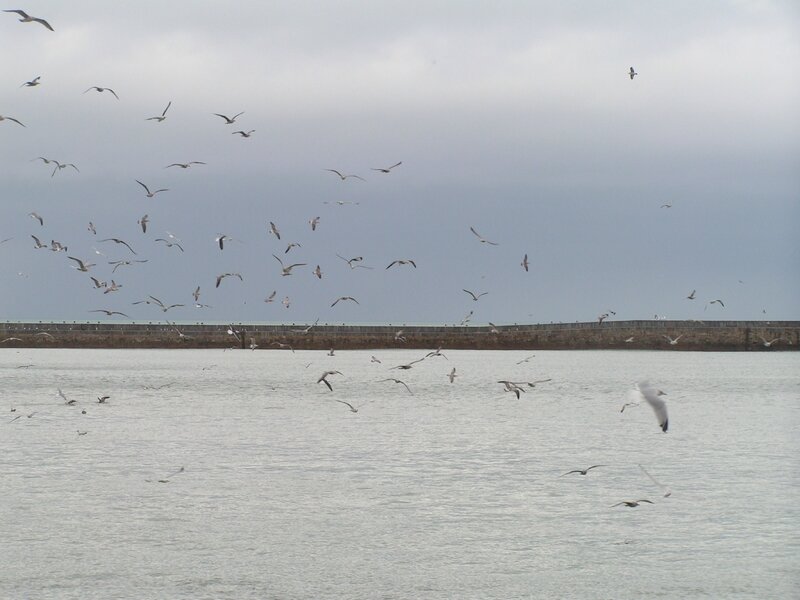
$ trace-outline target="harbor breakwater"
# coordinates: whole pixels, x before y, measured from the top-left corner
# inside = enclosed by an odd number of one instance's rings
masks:
[[[453,349],[578,350],[616,349],[716,351],[782,351],[800,349],[800,321],[689,321],[643,320],[572,323],[483,326],[342,325],[320,324],[231,324],[237,335],[229,334],[229,324],[110,323],[94,322],[12,322],[0,323],[0,347],[104,348],[249,348],[254,345],[261,349],[274,349],[286,344],[294,349],[367,349],[408,348],[431,349],[439,347]]]

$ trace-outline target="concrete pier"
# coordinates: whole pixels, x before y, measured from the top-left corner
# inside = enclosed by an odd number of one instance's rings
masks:
[[[647,320],[549,324],[499,325],[496,332],[485,326],[339,325],[316,325],[304,332],[310,324],[285,324],[277,325],[233,323],[240,337],[239,343],[228,331],[228,324],[178,324],[177,328],[167,323],[39,322],[0,322],[0,348],[22,347],[76,348],[249,348],[252,338],[260,349],[278,348],[278,344],[287,344],[296,349],[359,349],[418,348],[550,350],[619,349],[698,351],[784,351],[800,349],[800,321],[685,321]],[[665,336],[680,340],[672,346]],[[405,342],[395,336],[400,329]],[[767,346],[763,343],[776,339],[780,340]]]

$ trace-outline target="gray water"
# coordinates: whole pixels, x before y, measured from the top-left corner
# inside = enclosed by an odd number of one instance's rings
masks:
[[[423,351],[326,352],[312,351],[4,350],[0,350],[0,558],[0,598],[35,598],[792,598],[800,594],[800,468],[800,353],[569,352],[455,351],[416,364],[410,371],[388,369],[423,356]],[[632,384],[644,377],[666,393],[671,429],[663,434],[647,404],[619,411]],[[495,381],[549,379],[516,398]],[[315,380],[327,368],[343,371],[331,379],[333,393]],[[647,498],[655,503],[634,508],[610,507],[619,501]],[[640,471],[638,463],[673,491],[669,498]],[[391,382],[377,382],[389,376],[403,379],[414,394]],[[57,387],[78,403],[68,407],[57,394]],[[583,476],[564,472],[604,464]],[[454,365],[459,375],[451,385],[446,376]],[[333,399],[346,400],[358,408],[357,414]],[[108,404],[98,404],[95,397],[108,394]]]

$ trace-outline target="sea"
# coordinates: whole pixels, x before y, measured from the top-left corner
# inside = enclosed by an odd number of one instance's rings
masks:
[[[800,352],[714,353],[667,351],[447,351],[426,358],[426,350],[323,351],[257,350],[92,350],[3,348],[0,361],[0,599],[24,599],[474,599],[799,598],[800,587]],[[636,383],[644,380],[665,393],[670,428],[664,434],[648,404],[625,406]],[[516,382],[524,392],[507,392],[502,380]],[[326,377],[333,390],[318,380],[325,371],[339,371]],[[598,465],[584,475],[567,472]],[[634,507],[616,504],[644,500]]]

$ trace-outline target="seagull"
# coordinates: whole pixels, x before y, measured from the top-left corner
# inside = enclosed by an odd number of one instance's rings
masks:
[[[64,251],[65,253],[68,249],[67,246],[66,246],[59,242],[55,240],[51,240],[51,250],[55,252]]]
[[[119,100],[119,98],[113,89],[104,87],[96,86],[92,86],[83,92],[84,94],[88,92],[89,91],[94,90],[100,93],[104,92],[105,91],[109,91],[113,96]]]
[[[161,116],[156,116],[145,119],[146,120],[154,120],[160,123],[161,122],[166,119],[166,114],[169,109],[171,105],[171,101],[170,100],[168,104],[162,113]]]
[[[48,248],[47,244],[42,244],[40,240],[34,235],[31,235],[31,236],[35,242],[35,248],[38,249],[44,249]]]
[[[317,265],[313,272],[314,275],[319,279],[321,279],[323,274],[319,265]]]
[[[626,344],[627,343],[632,343],[634,340],[634,336],[632,336],[624,340]]]
[[[99,240],[100,242],[111,241],[115,242],[116,244],[120,244],[126,246],[134,255],[138,255],[137,254],[131,247],[128,243],[120,239],[116,238],[105,238],[107,239]]]
[[[664,497],[669,497],[671,494],[671,490],[666,486],[658,481],[640,464],[638,464],[639,467],[646,476],[655,484],[661,489]]]
[[[192,292],[193,299],[197,302],[199,301],[200,291],[200,286],[197,286],[193,293]]]
[[[683,333],[675,338],[674,339],[667,335],[662,336],[668,341],[670,345],[677,345],[679,340],[683,335]]]
[[[318,225],[320,221],[320,217],[318,216],[309,220],[310,228],[311,226],[312,231],[315,231],[317,226]]]
[[[583,476],[587,475],[588,471],[592,470],[592,469],[605,466],[606,465],[594,465],[584,469],[575,469],[563,474],[562,476],[574,473],[578,473]]]
[[[41,84],[40,80],[40,76],[38,76],[33,79],[22,84],[20,87],[33,87],[37,86]]]
[[[62,164],[54,160],[50,162],[53,162],[56,166],[51,174],[51,177],[54,177],[55,174],[61,170],[67,167],[71,167],[77,171],[75,172],[80,172],[76,165],[72,163],[66,163]]]
[[[599,325],[600,324],[602,324],[603,320],[607,319],[609,315],[607,314],[609,313],[604,313],[598,316]]]
[[[386,270],[387,270],[396,264],[401,265],[411,264],[414,268],[417,268],[415,263],[413,260],[407,259],[399,259],[391,262],[386,268]]]
[[[402,165],[402,161],[401,161],[389,167],[383,168],[372,168],[371,170],[375,171],[379,171],[379,172],[388,174],[393,169],[398,166]]]
[[[268,297],[264,299],[265,304],[266,303],[270,303],[273,302],[277,292],[275,289]]]
[[[413,393],[407,385],[406,383],[399,379],[393,378],[388,378],[381,380],[378,382],[391,381],[397,384],[403,385],[412,396],[414,394]]]
[[[112,274],[121,266],[128,266],[134,263],[145,263],[149,260],[145,259],[143,260],[129,260],[109,261],[108,264],[113,265]]]
[[[355,302],[356,304],[360,304],[355,298],[348,296],[344,296],[336,299],[331,305],[331,307],[335,306],[338,302],[348,300]]]
[[[362,181],[366,181],[363,178],[357,175],[345,175],[338,171],[339,170],[329,169],[324,169],[327,171],[335,173],[339,178],[343,181],[349,178],[354,178],[358,179]]]
[[[490,333],[493,334],[499,335],[500,333],[500,331],[498,330],[496,325],[491,322],[488,322],[488,323],[490,327]]]
[[[48,332],[40,332],[35,334],[37,336],[42,336],[55,340],[55,337],[51,334]]]
[[[97,398],[99,404],[103,404],[106,403],[107,400],[110,399],[110,396],[106,395],[102,396]]]
[[[488,292],[485,292],[477,294],[477,295],[471,291],[466,289],[461,290],[467,293],[472,297],[473,301],[476,301],[481,297],[488,294]]]
[[[528,256],[529,255],[525,254],[521,263],[520,264],[524,269],[527,273],[529,271],[529,267]]]
[[[685,298],[687,299],[694,300],[695,298],[695,296],[696,290],[693,289],[691,293]]]
[[[240,331],[237,331],[232,324],[230,326],[229,324],[227,331],[226,331],[228,335],[232,335],[238,342],[241,342],[241,339],[239,335]]]
[[[287,348],[292,351],[293,354],[295,352],[292,346],[288,344],[281,343],[276,341],[277,342],[272,342],[272,344],[270,345],[277,346],[282,349]]]
[[[470,231],[476,236],[477,236],[480,242],[483,243],[495,246],[499,245],[498,243],[492,242],[483,238],[473,227],[470,227]]]
[[[717,303],[724,308],[725,306],[722,300],[718,299],[714,300],[713,300],[707,303],[706,308],[709,305]]]
[[[146,214],[140,218],[137,222],[137,224],[141,226],[143,233],[146,233],[147,226],[149,222],[149,218],[147,214]]]
[[[651,501],[646,499],[642,499],[635,501],[623,501],[611,506],[614,507],[622,505],[628,507],[637,507],[640,503],[645,502],[651,504],[655,504]]]
[[[776,338],[770,341],[768,341],[762,336],[758,336],[761,338],[764,347],[771,347],[771,345],[777,342],[782,340],[782,338]]]
[[[240,281],[244,281],[240,273],[224,273],[217,276],[216,281],[215,287],[218,288],[223,279],[227,277],[232,276],[239,277]]]
[[[241,130],[233,132],[231,133],[240,135],[240,137],[245,138],[249,138],[256,130],[252,129],[254,130],[245,131]]]
[[[40,226],[43,226],[43,219],[39,214],[35,212],[32,212],[27,215],[36,220],[40,223]]]
[[[512,382],[504,380],[497,381],[505,386],[505,390],[503,391],[509,392],[513,392],[516,396],[519,400],[521,393],[525,393],[525,389]]]
[[[440,345],[437,349],[429,352],[425,355],[425,358],[440,357],[445,358],[446,360],[450,360],[441,352],[442,348]]]
[[[159,189],[152,192],[149,189],[145,184],[138,180],[134,180],[145,189],[146,193],[146,197],[151,198],[152,198],[157,194],[161,192],[168,191],[170,190],[167,188]]]
[[[638,75],[638,73],[636,73],[633,67],[630,67],[628,74],[629,74],[631,80],[633,80],[636,75]]]
[[[423,358],[412,361],[409,363],[404,364],[389,368],[391,369],[389,370],[397,369],[404,370],[408,370],[412,368],[414,364],[421,362],[424,360],[424,356]]]
[[[107,282],[98,280],[94,277],[90,277],[94,284],[96,289],[99,289],[107,287]]]
[[[372,354],[370,361],[371,363],[375,363],[382,364],[382,362],[377,358],[373,355]]]
[[[358,409],[348,402],[338,399],[334,399],[335,401],[339,402],[348,406],[351,412],[356,413],[358,412]]]
[[[0,115],[0,122],[7,120],[10,121],[14,122],[21,126],[26,127],[24,124],[17,119],[12,117]]]
[[[640,402],[626,402],[628,403],[624,403],[620,410],[620,413],[623,413],[626,407],[630,406],[634,406],[638,407],[640,404]]]
[[[295,333],[303,334],[304,335],[309,333],[312,328],[318,324],[319,320],[318,318],[317,318],[314,323],[302,329],[293,329],[292,332]]]
[[[535,357],[535,355],[531,355],[521,360],[516,363],[518,365],[523,363],[528,362],[533,358]]]
[[[637,384],[637,388],[639,396],[644,398],[653,409],[657,418],[659,425],[664,433],[668,431],[668,417],[666,403],[659,396],[667,395],[662,391],[654,388],[646,381],[642,381]]]
[[[399,341],[405,343],[407,338],[403,336],[404,330],[401,329],[394,333],[394,339],[395,341]]]
[[[351,269],[360,268],[371,269],[373,268],[364,265],[358,264],[353,263],[360,263],[364,258],[360,256],[349,259],[343,257],[337,253],[336,256],[348,263],[348,265]]]
[[[87,230],[91,232],[92,234],[96,235],[96,229],[93,223],[93,222],[90,221],[88,225]]]
[[[244,111],[233,116],[232,118],[218,113],[213,113],[213,115],[218,116],[224,119],[226,122],[225,124],[229,125],[234,123],[237,118],[243,114],[244,114]]]
[[[259,347],[257,343],[256,345],[255,338],[250,337],[250,341],[249,348],[253,351]]]
[[[166,305],[160,300],[150,295],[148,298],[152,300],[152,303],[154,303],[159,306],[162,310],[162,312],[167,312],[169,309],[177,307],[184,307],[184,304],[176,304]],[[145,303],[150,304],[151,302],[145,301]]]
[[[324,383],[328,387],[330,391],[333,391],[331,384],[327,381],[327,377],[336,374],[342,375],[341,371],[335,370],[330,371],[326,371],[318,378],[317,383]]]
[[[457,376],[455,367],[453,367],[451,371],[447,376],[451,384],[455,381],[454,380]]]
[[[277,227],[274,223],[274,222],[269,221],[270,228],[270,232],[276,236],[279,241],[281,238],[280,233]]]
[[[168,168],[176,166],[181,168],[182,169],[187,169],[191,167],[191,165],[199,164],[200,165],[206,165],[206,163],[201,161],[191,161],[187,163],[174,163],[167,166],[164,168]]]
[[[666,209],[672,208],[672,204],[670,203],[668,204],[663,204],[659,207],[662,208],[668,208]]]
[[[472,314],[473,316],[474,311],[470,310],[460,322],[460,326],[464,326],[470,321]]]
[[[81,260],[73,257],[67,257],[71,260],[77,262],[79,267],[73,267],[82,272],[88,272],[89,268],[96,266],[95,264],[85,263]]]
[[[119,315],[123,316],[127,318],[131,318],[129,316],[124,313],[116,311],[112,311],[104,309],[98,309],[94,310],[87,311],[89,312],[100,312],[104,313],[108,316],[112,316],[116,314]]]
[[[218,243],[220,250],[224,250],[224,241],[227,240],[233,240],[225,234],[219,234],[215,239],[214,241]]]
[[[292,274],[291,271],[294,267],[306,266],[306,263],[298,263],[287,266],[284,266],[283,263],[279,257],[273,254],[273,257],[281,264],[282,270],[282,276],[288,276]]]
[[[298,243],[292,242],[288,244],[286,249],[284,253],[286,254],[294,247],[302,247],[300,243]]]
[[[164,242],[167,247],[170,248],[174,246],[178,248],[181,252],[185,252],[183,248],[179,243],[175,242],[170,242],[169,240],[162,238],[157,238],[153,241],[158,242],[160,242],[158,241]]]
[[[13,9],[11,10],[5,10],[2,12],[9,12],[18,14],[21,18],[20,17],[19,21],[24,23],[33,22],[39,23],[51,31],[55,31],[52,27],[46,20],[39,18],[33,17],[28,15],[25,11],[17,9]]]
[[[117,291],[123,286],[119,284],[115,284],[117,283],[112,279],[110,285],[105,285],[106,288],[103,293],[106,294]]]
[[[288,296],[285,296],[283,300],[282,299],[282,303],[285,307],[287,310],[290,306],[290,300]]]
[[[60,388],[58,388],[57,391],[58,395],[64,400],[66,405],[73,405],[77,402],[73,398],[72,400],[68,399]]]

